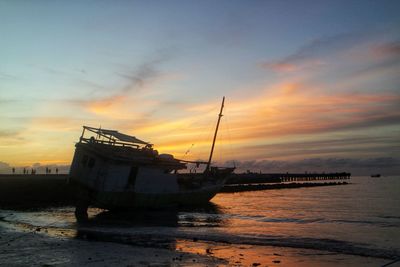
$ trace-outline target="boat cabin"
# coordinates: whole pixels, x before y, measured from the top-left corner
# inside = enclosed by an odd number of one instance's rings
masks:
[[[186,168],[186,164],[168,154],[159,154],[157,150],[153,149],[153,145],[149,143],[132,136],[121,133],[117,131],[83,126],[83,131],[78,143],[77,142],[74,158],[71,167],[70,175],[72,179],[89,188],[98,191],[130,191],[163,192],[168,191],[172,192],[178,190],[178,185],[175,176],[170,174]]]

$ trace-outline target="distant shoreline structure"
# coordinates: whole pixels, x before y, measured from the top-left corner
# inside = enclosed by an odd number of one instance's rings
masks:
[[[351,173],[347,172],[318,173],[308,173],[310,172],[302,173],[257,173],[249,171],[245,173],[233,174],[228,181],[227,184],[234,184],[257,183],[278,183],[298,181],[308,181],[331,180],[343,180],[351,178]]]

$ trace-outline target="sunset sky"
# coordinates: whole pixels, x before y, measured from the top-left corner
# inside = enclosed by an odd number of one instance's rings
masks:
[[[215,155],[215,162],[227,164],[234,159],[244,169],[275,171],[284,166],[324,166],[327,171],[377,165],[377,169],[400,170],[400,1],[20,1],[0,1],[0,163],[4,166],[29,166],[36,163],[66,165],[71,163],[75,143],[80,135],[82,125],[115,129],[153,143],[161,153],[173,153],[176,157],[194,160],[207,158],[222,96],[226,96],[226,104]]]

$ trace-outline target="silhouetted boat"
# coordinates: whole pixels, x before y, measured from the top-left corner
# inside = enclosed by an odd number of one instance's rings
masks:
[[[374,174],[370,176],[373,178],[378,178],[382,176],[379,174]]]
[[[112,130],[83,126],[83,131],[79,141],[76,145],[75,152],[70,171],[70,179],[77,187],[78,192],[76,213],[86,213],[88,205],[108,209],[126,209],[140,207],[161,207],[175,205],[193,205],[206,203],[218,193],[228,177],[233,172],[234,168],[211,167],[211,161],[220,121],[224,105],[224,97],[223,99],[208,162],[190,161],[180,160],[169,154],[158,154],[151,144],[134,137]],[[206,164],[205,172],[200,173],[178,172],[187,169],[187,163]],[[87,137],[88,131],[92,136]]]

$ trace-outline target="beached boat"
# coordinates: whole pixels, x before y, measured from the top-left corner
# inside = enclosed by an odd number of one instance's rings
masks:
[[[133,208],[162,207],[178,205],[193,205],[206,203],[219,192],[229,175],[233,172],[234,168],[211,167],[211,161],[219,125],[224,105],[223,99],[211,148],[209,160],[205,162],[180,160],[169,154],[160,154],[154,149],[152,144],[141,140],[135,137],[112,130],[83,126],[83,131],[76,148],[70,171],[70,181],[76,185],[78,193],[77,204],[77,213],[86,213],[88,205],[108,209],[126,209]],[[187,172],[187,166],[190,162],[197,165],[205,164],[205,172],[197,173]]]

